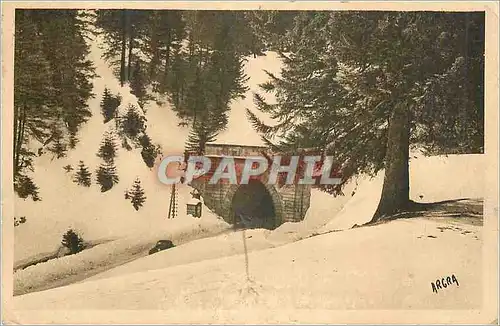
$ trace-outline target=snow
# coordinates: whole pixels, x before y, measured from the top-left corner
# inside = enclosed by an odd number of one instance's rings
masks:
[[[78,276],[100,264],[108,264],[108,269],[83,281],[86,286],[72,285],[66,288],[69,293],[56,289],[39,293],[41,299],[31,299],[36,293],[19,297],[23,308],[52,309],[70,309],[81,303],[79,297],[93,296],[110,298],[101,303],[83,305],[84,309],[142,309],[146,307],[162,309],[174,305],[180,309],[230,309],[230,304],[236,304],[236,308],[249,305],[257,309],[282,307],[286,309],[344,309],[353,308],[376,309],[433,308],[437,305],[443,309],[469,307],[478,303],[482,294],[471,288],[463,290],[468,296],[436,300],[427,293],[432,279],[454,273],[460,282],[479,286],[475,276],[480,275],[480,251],[481,227],[448,222],[443,220],[409,219],[376,226],[350,229],[353,225],[369,221],[376,207],[383,179],[383,173],[373,178],[361,178],[345,186],[345,196],[334,197],[314,189],[311,195],[311,206],[303,222],[286,223],[273,231],[265,230],[227,231],[220,235],[199,239],[195,236],[188,236],[180,246],[142,258],[133,255],[150,247],[154,239],[161,239],[161,232],[124,239],[100,245],[79,254],[37,265],[16,273],[16,281],[21,288],[54,281],[63,276]],[[411,161],[412,192],[434,200],[482,197],[481,179],[471,174],[454,188],[443,184],[440,189],[417,182],[423,178],[466,169],[473,171],[485,161],[483,155],[461,155],[444,157],[420,157]],[[253,283],[249,284],[260,294],[254,297],[245,282],[242,236],[246,237]],[[129,291],[145,294],[137,296],[144,299],[132,301],[111,299],[120,294],[126,296]],[[114,268],[113,264],[124,253],[130,262]],[[219,224],[210,234],[224,230],[223,224]],[[331,294],[321,290],[330,286],[336,290]],[[356,284],[361,290],[346,288],[347,284]],[[416,284],[425,289],[413,293]],[[336,271],[329,275],[324,275],[324,269]],[[186,186],[183,190],[186,197],[190,189]],[[276,274],[280,277],[270,278],[267,274]],[[403,285],[391,281],[402,279]],[[211,213],[204,207],[204,216]],[[219,296],[218,292],[225,292],[224,298]],[[349,254],[363,251],[363,255]],[[322,280],[320,285],[313,275]],[[290,261],[283,261],[283,257],[289,257]],[[368,272],[377,270],[376,276]],[[301,281],[294,284],[293,277]],[[394,297],[389,294],[396,290]]]
[[[436,202],[453,199],[468,199],[485,198],[486,194],[484,175],[483,171],[487,168],[487,156],[479,154],[457,155],[446,155],[426,157],[415,153],[410,160],[410,199],[419,202]],[[339,213],[325,226],[324,230],[342,230],[350,228],[356,224],[362,225],[370,221],[377,208],[381,195],[384,176],[384,172],[380,171],[375,177],[360,177],[358,189],[352,199],[347,202]]]
[[[100,47],[101,41],[98,36],[95,42],[91,42],[90,60],[95,64],[97,77],[94,81],[94,97],[88,101],[93,115],[79,133],[79,143],[65,158],[57,159],[47,154],[35,158],[34,163],[36,170],[33,176],[35,182],[39,187],[42,201],[36,202],[17,198],[15,204],[16,216],[27,216],[27,222],[15,230],[15,261],[24,261],[42,254],[57,250],[63,233],[72,228],[82,234],[85,240],[92,241],[125,237],[137,232],[146,232],[152,229],[163,228],[168,229],[182,219],[166,223],[165,218],[167,214],[171,188],[162,184],[158,180],[155,168],[149,170],[142,160],[139,148],[130,151],[120,148],[115,161],[120,181],[114,188],[105,193],[101,193],[98,185],[93,184],[90,190],[77,185],[72,182],[74,170],[67,174],[62,168],[69,164],[75,169],[79,161],[83,160],[85,164],[93,174],[102,161],[96,154],[106,131],[114,130],[114,122],[103,123],[100,108],[101,97],[106,86],[114,96],[118,94],[123,98],[119,111],[123,114],[131,104],[139,108],[136,97],[130,93],[130,87],[126,84],[122,87],[109,66],[101,57],[102,51]],[[259,136],[252,128],[245,115],[245,107],[254,107],[252,93],[258,90],[258,85],[268,79],[263,69],[270,69],[274,73],[279,73],[278,55],[270,51],[266,56],[250,57],[244,69],[250,78],[248,83],[249,89],[246,98],[232,102],[228,126],[216,142],[241,144],[256,143],[263,145]],[[146,131],[155,143],[161,146],[163,156],[183,153],[189,129],[178,126],[179,120],[167,101],[163,98],[160,105],[154,101],[147,102],[143,113],[147,120],[147,127]],[[125,190],[130,188],[136,178],[139,178],[147,199],[145,205],[137,212],[124,199]],[[180,197],[179,208],[183,210],[191,195]],[[267,98],[272,101],[272,95]]]
[[[14,274],[15,294],[25,293],[34,290],[40,290],[81,280],[93,275],[147,255],[147,253],[159,239],[169,239],[176,245],[178,245],[204,237],[220,233],[227,229],[227,224],[217,220],[205,209],[202,219],[195,219],[182,213],[177,219],[191,219],[189,223],[167,221],[176,228],[153,228],[147,232],[126,236],[94,246],[75,255],[65,256],[19,270]]]
[[[246,115],[247,108],[257,115],[265,123],[273,125],[275,121],[258,111],[253,101],[253,94],[257,92],[263,95],[264,99],[270,103],[274,103],[275,99],[273,95],[264,93],[259,87],[260,84],[269,80],[266,71],[274,74],[279,77],[282,65],[278,54],[274,52],[266,52],[264,56],[258,56],[257,58],[249,57],[244,68],[245,73],[249,78],[247,85],[249,89],[245,94],[244,98],[236,100],[231,103],[231,110],[229,114],[228,124],[226,129],[218,135],[214,143],[223,144],[243,145],[254,146],[266,146],[258,133],[256,133]]]
[[[26,309],[114,309],[122,310],[135,309],[160,310],[173,313],[177,311],[205,311],[203,323],[226,323],[233,322],[257,323],[289,322],[290,316],[274,317],[256,314],[247,319],[233,315],[232,320],[223,312],[250,309],[261,311],[317,309],[468,309],[480,307],[481,301],[481,264],[481,227],[460,225],[459,230],[448,230],[441,232],[437,229],[442,223],[423,219],[396,220],[388,224],[354,229],[317,236],[276,248],[251,252],[249,258],[250,282],[246,281],[244,259],[242,255],[231,256],[154,270],[170,251],[142,259],[143,268],[151,270],[82,283],[14,298],[14,307],[21,310],[18,314],[20,321],[29,322],[30,316],[21,312]],[[436,294],[432,292],[431,281],[454,274],[461,286],[452,286]],[[182,316],[182,323],[194,322],[195,317],[188,313]],[[168,312],[162,319],[163,324],[177,320]],[[297,322],[311,322],[300,318],[300,314],[293,314]],[[59,315],[50,316],[51,321],[62,320]],[[324,322],[333,322],[325,315],[320,319]],[[65,322],[75,322],[83,319],[73,318]],[[145,313],[143,322],[150,321]],[[428,238],[429,234],[438,238]],[[218,239],[209,239],[215,243]]]
[[[190,188],[185,186],[179,187],[178,208],[181,216],[172,220],[167,220],[171,188],[162,184],[158,180],[155,169],[149,169],[142,160],[140,149],[126,150],[120,147],[115,161],[120,181],[109,192],[101,193],[99,186],[95,184],[95,171],[102,161],[96,155],[105,132],[114,128],[114,122],[104,124],[100,109],[101,96],[106,86],[113,94],[122,96],[121,112],[126,110],[130,104],[138,107],[137,100],[130,92],[128,85],[121,87],[107,64],[101,58],[102,50],[98,47],[99,42],[91,42],[90,58],[95,64],[98,77],[94,81],[93,97],[88,103],[93,115],[79,133],[79,142],[74,150],[69,151],[67,157],[58,160],[48,154],[34,158],[35,171],[33,177],[40,190],[42,201],[36,202],[16,198],[15,205],[16,216],[26,216],[28,222],[15,228],[15,261],[25,261],[44,253],[54,252],[59,247],[63,233],[72,228],[81,234],[86,241],[96,241],[104,239],[116,239],[133,235],[160,232],[169,232],[174,229],[185,229],[199,224],[208,225],[219,223],[220,219],[205,208],[201,220],[185,215],[186,203],[191,199]],[[165,152],[172,151],[182,154],[188,130],[177,126],[178,120],[168,104],[159,107],[154,101],[146,105],[147,131],[154,143],[159,143]],[[75,169],[81,159],[92,174],[93,185],[89,189],[76,184],[72,181],[74,170],[67,174],[62,168],[69,164]],[[147,198],[143,207],[137,212],[124,197],[125,190],[130,188],[136,178],[139,178]]]

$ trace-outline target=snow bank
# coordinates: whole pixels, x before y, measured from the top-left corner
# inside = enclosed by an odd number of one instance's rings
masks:
[[[288,222],[283,224],[274,230],[268,237],[274,241],[280,241],[283,243],[299,240],[318,233],[322,227],[335,217],[343,208],[346,203],[352,198],[353,192],[356,188],[356,182],[351,182],[344,187],[344,196],[337,196],[335,197],[325,192],[315,189],[311,189],[310,206],[306,213],[304,220],[299,222]]]
[[[269,236],[272,231],[259,229],[252,229],[244,231],[236,231],[229,230],[220,235],[205,238],[189,242],[184,244],[131,262],[92,277],[85,281],[88,281],[119,276],[134,273],[162,269],[169,267],[194,263],[201,261],[241,254],[244,253],[243,236],[246,237],[247,250],[250,252],[274,247],[278,244],[269,240]]]
[[[41,290],[79,281],[96,274],[100,273],[138,258],[145,256],[158,240],[167,239],[172,240],[176,246],[200,238],[220,233],[228,228],[227,224],[212,218],[205,219],[198,221],[194,221],[183,226],[178,223],[175,228],[171,228],[167,230],[160,228],[122,238],[101,244],[76,254],[55,259],[17,271],[14,275],[14,294],[25,293],[35,290]],[[176,218],[186,218],[186,216]]]
[[[262,309],[266,311],[289,309],[468,309],[480,307],[482,298],[481,263],[481,227],[458,224],[442,232],[437,228],[450,225],[423,219],[411,219],[370,227],[365,227],[327,234],[271,249],[251,252],[249,258],[250,283],[246,282],[244,257],[240,255],[103,279],[13,298],[15,309],[138,309],[176,311],[204,310],[209,311],[203,323],[224,323],[223,310]],[[432,292],[431,282],[455,274],[461,286],[450,286],[437,294]],[[167,252],[140,260],[153,267],[168,256]],[[270,321],[254,314],[246,323],[265,323]],[[189,313],[182,317],[182,323],[189,323],[191,318]],[[333,322],[326,315],[322,322]],[[215,242],[220,240],[210,239],[205,241]],[[167,323],[171,320],[166,318],[163,322]],[[185,251],[187,257],[191,251]]]
[[[316,234],[334,230],[343,230],[351,228],[355,224],[361,225],[370,221],[377,207],[382,187],[384,175],[383,171],[373,178],[363,176],[346,185],[344,189],[345,196],[334,197],[324,192],[314,189],[311,193],[311,205],[307,212],[304,220],[297,223],[285,223],[273,231],[263,230],[247,230],[247,239],[249,251],[279,246],[309,237]],[[428,179],[427,184],[420,181],[423,177],[434,178],[438,175],[456,171],[458,174],[465,170],[478,171],[484,159],[481,155],[446,156],[412,158],[411,167],[411,179],[412,199],[419,200],[419,195],[424,194],[424,198],[433,194],[432,200],[458,199],[464,197],[479,198],[483,195],[480,178],[475,178],[474,173],[460,182],[456,183],[451,180],[442,184],[435,189]],[[158,259],[153,256],[127,264],[95,277],[95,279],[154,269],[157,269],[241,253],[243,249],[242,245],[241,232],[237,232],[218,236],[212,239],[206,239],[198,240],[180,247],[160,253],[164,259]],[[449,187],[450,184],[456,184],[456,187]],[[453,179],[452,174],[448,179]]]
[[[482,198],[486,195],[485,182],[487,166],[486,156],[483,154],[470,154],[464,155],[433,156],[429,157],[417,156],[412,158],[410,162],[410,196],[413,200],[421,202],[434,202],[452,199],[471,198]]]
[[[481,154],[470,154],[468,155],[447,155],[426,157],[421,155],[413,155],[410,160],[410,199],[419,202],[434,202],[453,199],[476,198],[484,198],[485,193],[484,184],[486,164],[485,156]],[[363,177],[359,182],[359,186],[353,198],[349,200],[338,214],[325,227],[323,231],[348,229],[356,224],[361,225],[370,221],[377,208],[381,195],[384,176],[384,172],[380,171],[374,178]]]

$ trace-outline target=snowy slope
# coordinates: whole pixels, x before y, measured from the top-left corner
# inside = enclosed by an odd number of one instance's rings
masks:
[[[468,155],[454,155],[425,157],[421,155],[414,155],[410,161],[410,198],[415,201],[428,203],[454,199],[484,198],[486,194],[484,172],[487,166],[486,156],[479,154],[472,154]],[[362,225],[370,221],[377,208],[380,199],[384,176],[383,170],[373,178],[362,178],[358,182],[358,188],[354,196],[349,200],[338,214],[325,226],[324,230],[338,230],[350,228],[356,224]]]
[[[15,309],[123,309],[165,310],[161,322],[246,323],[305,322],[334,322],[328,313],[319,315],[314,320],[301,318],[297,312],[304,309],[468,309],[480,307],[481,301],[481,256],[481,227],[457,224],[452,225],[424,219],[397,220],[387,224],[326,234],[272,249],[249,253],[251,283],[246,281],[244,257],[240,255],[109,278],[22,296],[14,298]],[[431,281],[454,274],[458,278],[459,286],[452,286],[436,294],[432,292]],[[89,317],[63,315],[45,316],[44,321],[65,319],[66,322],[92,321]],[[266,312],[289,311],[286,315],[264,314],[241,315],[229,313],[249,309]],[[31,313],[17,311],[18,318],[24,322],[35,320]],[[175,315],[176,311],[204,311],[203,318],[190,313]],[[156,262],[152,258],[142,261],[152,267]],[[150,315],[144,314],[142,321],[148,323]],[[452,227],[442,232],[437,228]]]
[[[55,159],[49,155],[43,155],[34,159],[35,171],[33,177],[40,190],[41,202],[34,202],[30,200],[16,199],[15,206],[15,216],[26,216],[27,222],[15,228],[15,261],[23,260],[41,253],[53,251],[59,246],[62,234],[72,227],[82,234],[85,240],[108,239],[143,233],[171,230],[199,224],[200,220],[185,216],[185,204],[190,200],[189,189],[181,190],[178,206],[182,216],[174,220],[166,220],[171,189],[157,181],[156,171],[147,167],[143,161],[138,148],[129,152],[120,147],[115,160],[120,181],[109,192],[101,193],[95,182],[94,171],[102,161],[96,155],[105,131],[113,129],[114,123],[103,124],[100,108],[101,97],[105,87],[122,97],[121,111],[126,110],[129,104],[137,105],[137,99],[130,92],[128,86],[121,87],[106,62],[101,59],[102,51],[99,47],[99,42],[92,42],[90,57],[96,67],[96,73],[99,77],[94,80],[94,98],[88,102],[93,115],[83,127],[79,135],[80,140],[75,149],[69,152],[67,158]],[[175,114],[167,104],[160,107],[153,102],[146,106],[147,132],[155,143],[160,144],[164,151],[182,152],[188,131],[177,126],[178,121]],[[75,169],[79,160],[83,160],[93,174],[93,184],[90,189],[79,186],[72,182],[73,173],[66,173],[62,167],[70,163]],[[124,191],[130,188],[136,178],[140,179],[147,198],[144,207],[137,211],[124,198]],[[208,211],[200,221],[213,223],[219,219]]]
[[[285,223],[273,231],[265,230],[247,230],[247,246],[250,251],[280,246],[318,234],[336,230],[345,230],[350,228],[355,224],[361,225],[370,221],[377,207],[383,181],[383,172],[374,178],[359,178],[357,187],[355,181],[347,185],[344,190],[345,196],[333,197],[323,192],[313,189],[311,196],[311,205],[303,221],[295,223]],[[484,155],[456,155],[454,156],[421,157],[412,160],[410,177],[413,199],[422,200],[418,197],[421,193],[431,201],[470,198],[480,198],[484,197],[483,179],[477,177],[478,173],[469,173],[469,178],[463,178],[461,182],[454,181],[454,176],[459,173],[465,177],[464,170],[479,172],[484,163]],[[129,263],[92,278],[96,279],[121,275],[152,269],[158,269],[210,259],[243,253],[243,247],[240,233],[222,235],[209,239],[201,239],[180,247]],[[449,172],[448,183],[430,183],[436,175],[447,175]],[[421,182],[427,178],[428,183]],[[189,255],[184,254],[189,251]]]
[[[154,170],[147,169],[137,149],[130,152],[120,148],[116,162],[120,182],[110,191],[102,194],[96,184],[89,189],[74,184],[62,168],[69,163],[74,166],[82,159],[93,173],[101,160],[95,155],[107,127],[102,122],[99,105],[104,86],[123,96],[122,109],[137,102],[126,86],[122,88],[104,61],[100,58],[101,50],[93,43],[91,56],[97,67],[98,78],[94,82],[95,98],[89,102],[94,115],[81,131],[80,142],[67,158],[56,160],[47,155],[36,158],[34,180],[40,186],[42,202],[17,199],[15,206],[16,216],[27,216],[27,222],[15,228],[15,260],[19,261],[39,254],[56,250],[63,234],[70,227],[82,233],[85,240],[117,239],[77,254],[27,268],[14,276],[19,287],[37,286],[68,275],[80,277],[96,264],[108,263],[107,269],[120,258],[134,258],[136,251],[145,250],[156,240],[167,237],[181,239],[184,245],[150,256],[141,258],[93,277],[94,281],[17,297],[15,301],[18,308],[163,309],[235,309],[248,305],[266,309],[427,308],[462,308],[477,304],[480,296],[478,282],[473,276],[480,275],[480,228],[472,226],[460,227],[472,233],[446,232],[436,238],[427,238],[441,223],[424,220],[403,220],[381,226],[332,233],[289,244],[312,235],[333,230],[343,230],[369,221],[378,204],[383,178],[381,173],[375,179],[363,178],[347,186],[344,197],[335,198],[314,189],[306,219],[299,223],[287,223],[274,230],[250,230],[246,234],[250,255],[250,269],[258,296],[254,296],[245,283],[242,232],[230,233],[186,243],[202,234],[215,234],[228,226],[205,207],[201,219],[195,219],[185,213],[186,203],[191,201],[190,187],[179,187],[179,217],[171,220],[166,219],[171,188],[160,184]],[[411,161],[411,197],[418,201],[430,202],[450,199],[483,197],[485,160],[481,154],[443,157],[415,158]],[[262,68],[276,73],[280,65],[274,53],[248,61],[246,68],[250,89],[246,98],[232,104],[228,129],[218,137],[217,142],[256,145],[262,145],[260,138],[252,129],[245,116],[245,108],[254,108],[251,95],[266,78]],[[162,146],[164,154],[178,153],[183,150],[188,130],[177,126],[177,118],[169,106],[150,102],[146,107],[147,131],[154,142]],[[461,287],[452,295],[433,296],[428,287],[433,278],[456,272],[468,285]],[[124,192],[139,176],[148,200],[138,212],[124,198]],[[216,322],[237,322],[213,317]],[[278,322],[272,319],[256,320],[262,322]],[[181,322],[190,322],[187,314]]]
[[[77,230],[88,241],[98,241],[128,237],[142,233],[159,232],[198,227],[200,222],[209,225],[217,225],[216,231],[222,222],[207,210],[200,221],[186,216],[173,220],[167,220],[171,188],[158,182],[155,169],[149,169],[142,160],[139,148],[130,151],[120,148],[115,160],[120,181],[109,192],[101,193],[97,185],[93,184],[90,189],[79,186],[72,182],[73,172],[67,174],[62,168],[69,164],[75,168],[82,159],[92,174],[102,161],[96,155],[105,132],[114,128],[114,123],[103,123],[100,111],[100,102],[105,86],[114,94],[118,94],[123,98],[119,111],[124,112],[130,103],[137,106],[137,98],[130,93],[128,85],[121,87],[109,66],[101,57],[101,43],[98,38],[91,46],[90,58],[94,63],[98,77],[94,80],[94,98],[88,102],[93,115],[80,131],[78,144],[65,158],[56,159],[47,154],[35,158],[34,165],[36,170],[33,176],[35,182],[40,188],[41,203],[29,200],[15,199],[15,216],[26,216],[27,222],[15,228],[15,262],[24,261],[34,257],[52,252],[59,247],[62,234],[70,228]],[[248,82],[250,89],[245,99],[235,101],[231,106],[229,126],[216,142],[247,144],[249,140],[260,142],[260,138],[246,119],[245,108],[253,108],[252,92],[258,90],[258,84],[267,80],[263,68],[277,73],[279,69],[279,62],[275,53],[269,53],[265,56],[249,59],[245,67],[246,72],[250,78]],[[147,133],[155,144],[159,144],[162,148],[163,155],[183,153],[189,129],[178,125],[178,118],[167,102],[159,105],[153,100],[146,105],[144,114],[147,119]],[[124,199],[125,190],[130,188],[136,178],[140,179],[147,198],[145,205],[136,213],[131,204]],[[185,204],[191,200],[188,189],[179,198],[178,208],[181,212],[185,212]]]

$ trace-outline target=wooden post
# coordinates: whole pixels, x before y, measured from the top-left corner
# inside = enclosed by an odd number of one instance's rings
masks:
[[[172,190],[170,200],[169,210],[168,214],[168,218],[175,218],[177,210],[176,209],[176,184],[173,184],[172,186]]]

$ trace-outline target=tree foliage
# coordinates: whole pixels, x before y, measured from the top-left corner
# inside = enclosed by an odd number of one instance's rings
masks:
[[[91,183],[91,172],[89,172],[87,165],[86,167],[83,161],[79,161],[79,163],[76,171],[74,177],[74,182],[82,186],[89,187],[90,187]]]
[[[101,158],[104,162],[108,163],[112,163],[114,160],[117,154],[117,147],[115,137],[113,133],[111,132],[106,132],[103,141],[102,141],[98,151],[97,156]]]
[[[116,95],[111,94],[110,90],[106,87],[103,94],[101,102],[101,112],[103,116],[104,120],[104,124],[110,121],[116,117],[118,107],[120,106],[121,102],[121,97],[118,95],[114,96]]]
[[[94,76],[94,68],[87,58],[88,46],[84,37],[86,26],[81,13],[75,10],[50,10],[18,9],[16,13],[15,27],[14,98],[14,154],[13,159],[15,188],[16,192],[26,188],[20,186],[29,184],[26,170],[31,168],[31,159],[34,154],[28,147],[28,141],[33,140],[45,146],[58,157],[64,157],[67,147],[73,148],[77,142],[77,133],[82,124],[86,122],[91,115],[86,101],[93,96],[91,80]],[[29,189],[36,189],[30,185]]]
[[[133,206],[136,211],[140,209],[139,208],[143,206],[144,202],[146,201],[146,197],[144,191],[142,187],[139,179],[136,179],[134,182],[131,190],[126,192],[125,198],[130,200]]]
[[[76,232],[72,229],[69,229],[63,236],[61,243],[63,246],[69,249],[69,254],[75,254],[80,252],[84,250],[85,249],[85,245],[82,237]]]
[[[96,182],[101,186],[101,192],[105,192],[109,190],[116,184],[119,182],[119,179],[114,162],[105,162],[100,165],[96,171]]]
[[[467,153],[483,151],[483,127],[484,13],[374,12],[304,12],[296,15],[293,27],[286,34],[290,47],[287,55],[281,54],[284,66],[280,78],[268,73],[270,80],[262,85],[262,92],[274,92],[278,104],[268,104],[259,93],[254,99],[259,109],[278,122],[272,126],[266,125],[251,111],[247,111],[250,121],[270,144],[274,136],[279,136],[282,140],[275,144],[282,151],[292,151],[302,147],[315,148],[320,152],[333,156],[343,173],[342,185],[360,173],[374,174],[385,167],[385,178],[381,202],[373,220],[396,213],[409,205],[408,163],[410,146],[436,153]],[[340,191],[341,185],[327,188],[331,193]]]

